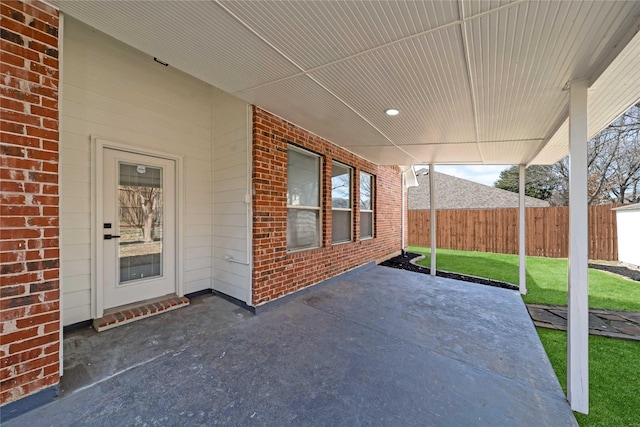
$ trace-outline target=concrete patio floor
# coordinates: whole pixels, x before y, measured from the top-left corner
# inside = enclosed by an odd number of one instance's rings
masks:
[[[202,425],[254,425],[287,426],[310,425],[343,426],[374,425],[469,426],[473,425],[546,426],[577,425],[518,292],[377,266],[368,265],[301,292],[288,302],[256,316],[210,293],[193,299],[190,306],[97,334],[88,328],[67,333],[64,340],[65,369],[58,400],[7,422],[5,426]]]

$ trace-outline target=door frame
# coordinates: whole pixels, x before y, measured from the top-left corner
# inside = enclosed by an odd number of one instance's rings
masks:
[[[156,150],[140,147],[95,136],[91,136],[91,162],[92,168],[91,175],[91,204],[92,208],[91,223],[91,312],[92,318],[101,318],[104,314],[103,251],[103,184],[103,158],[105,149],[109,149],[171,160],[175,162],[175,190],[176,210],[175,215],[176,231],[175,266],[175,293],[179,296],[184,296],[184,204],[185,200],[184,181],[184,160],[183,156]]]

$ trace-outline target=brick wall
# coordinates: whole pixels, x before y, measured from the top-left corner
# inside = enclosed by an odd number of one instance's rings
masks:
[[[0,302],[1,317],[0,332],[0,404],[8,403],[59,383],[59,334],[60,330],[59,291],[58,112],[58,14],[55,9],[36,1],[2,1],[1,5],[1,45],[0,108],[1,136],[0,257],[1,269]]]
[[[402,187],[400,170],[396,167],[377,166],[333,144],[259,108],[254,107],[253,118],[253,256],[254,260],[252,302],[256,306],[311,285],[360,265],[385,257],[401,249],[401,225]],[[290,143],[322,155],[322,248],[287,254],[286,244],[287,198],[287,148]],[[333,159],[354,168],[353,190],[354,202],[353,220],[354,218],[353,242],[333,246],[331,240],[331,167]],[[367,172],[375,176],[374,239],[359,241],[359,171]]]

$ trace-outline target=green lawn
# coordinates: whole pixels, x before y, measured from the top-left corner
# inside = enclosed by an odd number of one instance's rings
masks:
[[[640,426],[640,343],[596,336],[589,336],[590,415],[576,413],[576,418],[581,426],[598,426],[617,427]],[[538,333],[559,380],[566,394],[566,345],[566,332],[538,328]]]
[[[448,271],[499,280],[518,285],[518,255],[513,255],[453,250],[445,249],[438,249],[437,256],[437,268]],[[567,306],[567,260],[536,257],[527,257],[527,286],[528,294],[523,297],[526,303],[534,303]],[[589,269],[589,307],[615,310],[640,311],[640,283],[618,277],[599,270]],[[418,264],[428,267],[430,263],[430,248],[408,247],[409,252],[422,253],[427,257]]]
[[[608,426],[614,427],[640,426],[640,342],[589,336],[590,411],[588,415],[576,413],[576,417],[581,426]],[[498,280],[518,284],[518,256],[511,255],[438,249],[437,267],[443,270]],[[527,257],[527,286],[529,293],[523,297],[526,302],[559,305],[567,305],[567,260],[532,257]],[[601,271],[589,269],[589,304],[591,308],[640,311],[640,283],[617,277]],[[567,332],[538,328],[538,333],[560,382],[566,394]],[[419,264],[430,266],[430,248],[410,247],[408,251],[425,254],[426,258]]]

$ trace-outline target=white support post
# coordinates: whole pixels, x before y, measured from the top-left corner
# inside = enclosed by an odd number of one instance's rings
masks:
[[[569,157],[569,261],[568,284],[568,325],[567,396],[573,410],[587,415],[589,408],[588,353],[588,256],[587,158],[588,134],[588,120],[587,107],[588,83],[585,79],[570,83]]]
[[[405,210],[406,203],[405,199],[407,190],[405,172],[402,172],[401,177],[401,186],[402,194],[401,201],[402,205],[401,210],[401,250],[404,251],[406,247],[405,244],[405,234],[406,208]]]
[[[430,250],[431,255],[430,258],[430,276],[436,276],[436,239],[437,235],[436,226],[436,217],[435,194],[435,168],[433,164],[429,164],[429,176],[430,198]]]
[[[526,239],[525,216],[525,183],[526,181],[525,176],[526,166],[522,163],[519,167],[519,290],[522,295],[527,294],[526,279]]]

